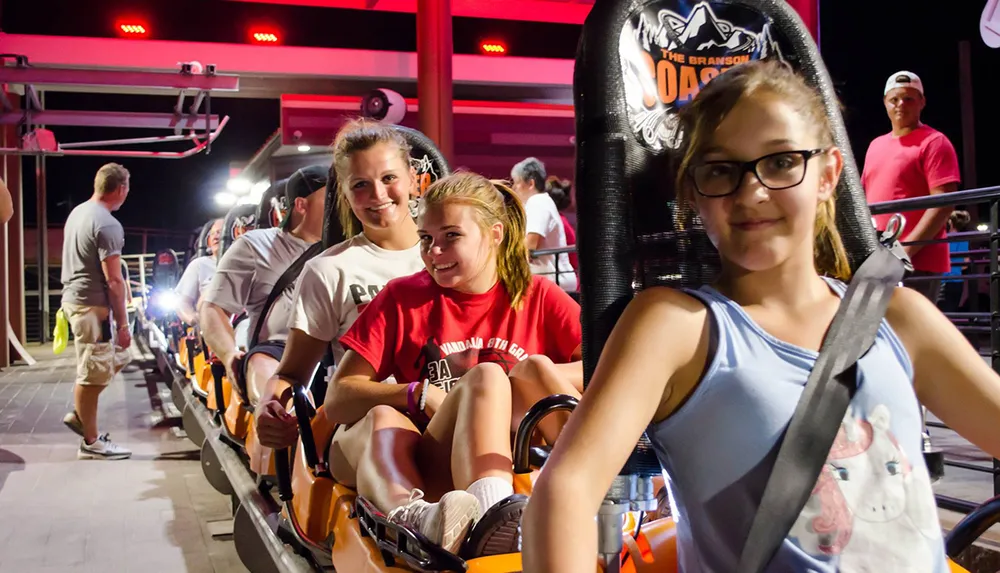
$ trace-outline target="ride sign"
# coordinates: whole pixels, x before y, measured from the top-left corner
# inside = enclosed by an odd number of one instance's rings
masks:
[[[629,124],[636,138],[644,145],[655,151],[679,149],[683,139],[677,114],[680,107],[691,101],[708,82],[731,67],[751,60],[775,58],[784,59],[769,18],[747,7],[711,0],[694,3],[682,0],[651,3],[630,17],[620,34],[619,49]]]
[[[983,40],[986,45],[992,48],[1000,48],[1000,0],[987,0],[980,21],[980,32]]]

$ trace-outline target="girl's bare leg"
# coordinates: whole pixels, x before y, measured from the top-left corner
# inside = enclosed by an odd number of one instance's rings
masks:
[[[415,461],[416,446],[420,438],[420,432],[407,417],[392,407],[381,405],[375,407],[360,421],[348,427],[342,427],[335,433],[330,453],[330,467],[334,478],[345,485],[356,486],[359,493],[381,510],[387,512],[407,503],[413,489],[423,489],[424,485]]]
[[[510,378],[513,401],[513,415],[511,421],[511,432],[516,432],[518,426],[530,407],[543,398],[557,394],[566,394],[577,398],[581,397],[583,378],[582,362],[556,365],[544,355],[533,355],[511,368]],[[548,444],[553,444],[569,417],[569,412],[557,412],[548,416],[539,424],[538,429]]]

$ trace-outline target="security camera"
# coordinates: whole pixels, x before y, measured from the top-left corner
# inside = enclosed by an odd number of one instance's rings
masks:
[[[361,113],[363,117],[370,118],[383,123],[398,124],[405,118],[406,108],[406,103],[403,97],[397,92],[384,88],[380,88],[372,91],[361,99]]]
[[[204,67],[200,62],[196,61],[189,62],[178,62],[180,69],[181,73],[185,75],[198,75],[202,74]]]

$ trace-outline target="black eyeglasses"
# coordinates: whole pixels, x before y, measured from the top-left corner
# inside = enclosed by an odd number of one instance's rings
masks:
[[[825,152],[829,149],[814,149],[781,152],[770,154],[747,162],[731,161],[710,161],[691,166],[687,170],[687,174],[699,194],[708,197],[721,197],[729,195],[737,191],[746,173],[751,171],[761,184],[772,190],[781,190],[799,185],[804,180],[809,159]]]

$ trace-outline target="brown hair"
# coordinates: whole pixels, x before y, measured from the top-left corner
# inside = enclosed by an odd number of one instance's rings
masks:
[[[350,180],[350,160],[354,153],[366,151],[379,144],[387,144],[396,146],[402,159],[409,165],[411,147],[400,132],[387,125],[363,118],[357,118],[346,123],[337,134],[332,147],[334,156],[330,174],[335,174],[337,183],[336,210],[346,239],[362,232],[362,225],[352,210],[346,193]]]
[[[967,231],[969,224],[971,221],[971,217],[969,212],[964,210],[954,210],[949,217],[949,223],[953,230],[959,232]]]
[[[121,165],[116,163],[109,163],[102,166],[97,172],[94,182],[94,190],[97,195],[102,195],[115,192],[121,186],[127,184],[130,176],[129,171]]]
[[[562,212],[569,208],[572,203],[571,191],[572,187],[571,182],[553,175],[547,178],[545,184],[545,192],[549,194],[556,206],[558,211]]]
[[[819,147],[830,147],[834,145],[832,131],[823,101],[819,93],[810,87],[787,64],[774,60],[748,62],[734,67],[709,82],[690,104],[681,109],[680,118],[683,131],[687,136],[686,145],[677,175],[677,194],[679,203],[690,205],[692,201],[692,184],[686,174],[689,167],[699,160],[715,132],[728,114],[742,99],[768,95],[790,104],[806,119],[806,124],[814,127]],[[835,222],[835,192],[828,200],[818,205],[814,233],[814,253],[816,269],[822,274],[843,280],[850,280],[851,272],[845,250]]]
[[[421,208],[426,209],[432,206],[450,203],[459,203],[469,205],[475,209],[480,226],[485,236],[493,224],[500,222],[504,228],[504,235],[496,254],[496,265],[498,277],[510,297],[512,309],[518,310],[531,284],[532,278],[525,241],[526,231],[526,213],[520,200],[505,182],[491,180],[474,173],[460,172],[441,179],[431,185],[424,194]]]

